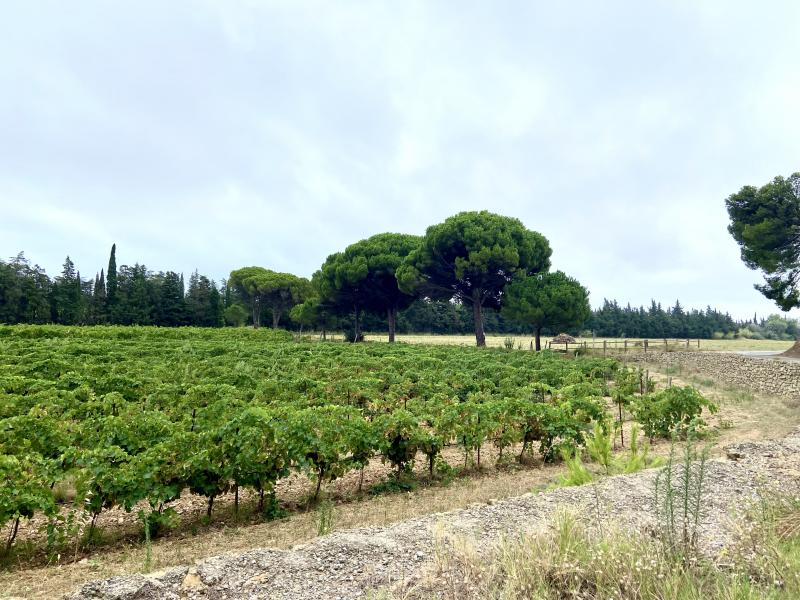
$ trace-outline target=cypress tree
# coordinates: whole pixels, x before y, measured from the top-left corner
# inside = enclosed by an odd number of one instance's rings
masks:
[[[104,323],[106,320],[106,293],[104,272],[101,268],[100,274],[96,277],[93,290],[92,304],[93,320],[96,323]]]
[[[112,244],[108,267],[106,277],[106,312],[112,322],[116,321],[114,310],[117,303],[117,293],[118,285],[116,259],[116,245]]]

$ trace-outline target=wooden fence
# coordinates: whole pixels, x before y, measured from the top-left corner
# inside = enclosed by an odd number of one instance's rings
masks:
[[[559,349],[563,346],[566,351],[579,348],[590,349],[594,351],[602,351],[604,356],[610,353],[618,353],[660,351],[697,350],[701,349],[700,339],[673,339],[665,338],[663,339],[597,339],[585,340],[562,344],[548,341],[547,348]]]

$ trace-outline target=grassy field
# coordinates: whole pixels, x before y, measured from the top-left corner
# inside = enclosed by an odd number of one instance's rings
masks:
[[[736,352],[743,351],[785,351],[793,345],[793,341],[767,340],[733,339],[735,340],[700,340],[698,346],[698,340],[691,340],[689,350]],[[476,343],[473,335],[400,334],[396,336],[399,342],[423,344],[444,344],[449,345],[472,346]],[[503,347],[506,339],[511,338],[515,347],[530,348],[534,338],[530,336],[518,335],[500,335],[486,334],[487,346],[496,347]],[[603,340],[607,340],[609,348],[618,347],[621,351],[623,342],[622,338],[577,338],[579,343],[587,342],[590,349],[594,343],[595,349],[602,349]],[[669,339],[670,349],[684,349],[686,341]],[[366,339],[370,341],[387,341],[388,337],[384,334],[367,334]],[[649,348],[653,350],[663,349],[663,340],[650,339]],[[642,338],[628,338],[629,351],[635,349],[637,343],[641,346]],[[542,337],[542,345],[546,344],[551,338]]]

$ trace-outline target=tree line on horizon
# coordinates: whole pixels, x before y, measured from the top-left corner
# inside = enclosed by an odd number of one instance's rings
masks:
[[[540,335],[565,331],[576,334],[588,330],[605,337],[682,337],[705,338],[735,335],[747,325],[713,309],[684,311],[679,302],[665,311],[654,301],[649,310],[618,306],[617,301],[604,301],[603,307],[591,312],[586,288],[560,271],[549,272],[551,250],[545,236],[525,228],[519,220],[482,211],[459,214],[429,228],[424,236],[384,233],[354,243],[341,252],[330,255],[311,279],[258,267],[238,268],[219,284],[195,271],[185,283],[183,275],[172,271],[154,273],[141,264],[116,266],[116,245],[112,246],[107,268],[96,274],[94,279],[84,280],[68,256],[60,274],[52,279],[37,265],[32,266],[22,253],[6,262],[0,260],[0,323],[104,324],[213,327],[269,324],[296,330],[343,331],[349,340],[361,340],[364,331],[388,331],[391,341],[397,333],[475,334],[478,345],[485,344],[485,332],[536,335],[538,348]],[[750,337],[760,337],[758,322],[750,325]]]

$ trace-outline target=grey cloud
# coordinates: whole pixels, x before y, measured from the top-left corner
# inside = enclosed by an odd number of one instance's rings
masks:
[[[797,3],[691,2],[461,3],[205,2],[20,2],[7,6],[0,30],[0,252],[8,256],[22,249],[54,273],[69,252],[86,275],[103,266],[111,241],[117,241],[121,262],[141,261],[156,269],[201,270],[218,279],[243,264],[261,264],[309,276],[330,252],[372,233],[388,230],[422,233],[426,226],[458,211],[485,208],[519,217],[552,239],[555,265],[579,277],[590,289],[596,305],[605,297],[641,304],[651,300],[721,306],[741,316],[775,310],[751,286],[759,277],[744,267],[727,232],[723,198],[740,187],[799,169],[800,123],[793,117],[800,95]]]

